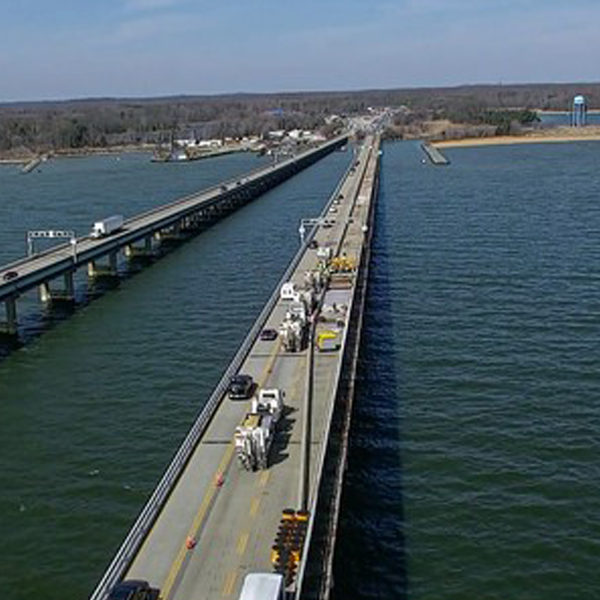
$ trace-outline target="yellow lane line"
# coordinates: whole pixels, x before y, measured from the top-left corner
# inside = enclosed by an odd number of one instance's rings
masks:
[[[171,594],[176,580],[183,566],[188,550],[184,544],[173,562],[166,579],[162,587],[163,592],[161,597],[165,600],[169,600]],[[198,511],[188,532],[188,537],[194,537],[205,517],[211,502],[218,488],[209,484],[209,487],[203,499]],[[280,347],[281,341],[279,337],[272,350],[258,382],[258,388],[262,387],[272,371]],[[232,440],[228,446],[221,462],[213,478],[213,481],[228,468],[234,454],[234,445]]]
[[[257,382],[257,390],[263,387],[271,373],[281,345],[281,339],[282,338],[278,337],[265,366]]]
[[[253,497],[251,501],[250,512],[249,510],[250,516],[255,517],[258,511],[258,510],[260,503],[260,498],[256,497]]]
[[[270,476],[270,470],[266,470],[261,473],[261,474],[259,478],[259,482],[262,487],[266,486],[267,483]]]
[[[172,566],[162,587],[163,592],[161,597],[165,600],[169,599],[173,586],[177,577],[180,572],[188,550],[183,544]],[[198,511],[188,532],[188,537],[194,537],[200,526],[207,512],[211,502],[218,488],[216,486],[209,483],[209,487],[203,499]],[[224,472],[233,457],[233,452],[234,448],[233,443],[230,443],[212,480],[213,482],[219,474]]]
[[[240,556],[244,554],[248,542],[249,536],[249,532],[243,532],[239,537],[237,545],[237,552]]]
[[[237,576],[237,574],[234,570],[227,575],[223,588],[223,592],[222,590],[223,595],[227,596],[232,594],[235,583]]]

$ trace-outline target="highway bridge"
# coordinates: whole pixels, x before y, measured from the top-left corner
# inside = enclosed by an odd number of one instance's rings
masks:
[[[346,143],[348,135],[340,135],[332,140],[287,159],[183,198],[171,203],[135,216],[125,221],[124,226],[110,236],[95,238],[88,235],[0,267],[0,301],[5,303],[6,321],[0,325],[0,333],[14,336],[18,334],[17,304],[18,296],[38,286],[42,301],[61,300],[74,300],[74,272],[84,267],[92,277],[100,273],[97,261],[107,257],[109,265],[100,271],[116,274],[118,255],[122,251],[128,256],[143,253],[152,253],[156,244],[166,237],[173,236],[180,237],[187,233],[192,233],[235,210]],[[60,291],[52,290],[51,281],[62,277],[65,283]],[[133,245],[143,240],[143,248],[137,248]]]
[[[332,586],[331,569],[353,395],[353,383],[359,347],[379,170],[379,137],[369,135],[357,150],[351,165],[320,215],[306,224],[307,230],[303,243],[161,479],[90,598],[94,600],[105,600],[114,585],[124,579],[143,579],[161,590],[162,600],[202,598],[206,600],[237,599],[246,574],[279,571],[285,574],[288,594],[295,598],[327,598]],[[226,393],[231,376],[241,373],[252,375],[258,389],[278,389],[285,392],[283,415],[278,424],[266,469],[246,471],[237,460],[233,436],[237,426],[246,422],[251,402],[230,399]],[[306,285],[307,273],[322,273],[309,326],[308,344],[298,352],[284,347],[281,337],[263,340],[263,329],[279,329],[291,303],[279,294],[284,283],[293,282],[297,290]],[[302,534],[287,553],[281,533],[287,518],[303,522]],[[340,344],[321,352],[317,339],[334,329]],[[138,224],[138,239],[172,218],[165,214],[151,225]],[[321,153],[346,141],[340,137],[322,149]],[[218,190],[212,190],[205,199],[218,197]],[[88,253],[84,260],[91,261],[96,255]],[[200,198],[183,201],[199,204]]]

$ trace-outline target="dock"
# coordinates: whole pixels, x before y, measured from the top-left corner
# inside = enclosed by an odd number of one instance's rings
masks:
[[[237,599],[245,576],[251,573],[283,573],[289,598],[328,598],[332,585],[331,570],[352,407],[354,378],[359,348],[379,171],[379,136],[367,135],[334,193],[303,239],[299,249],[204,407],[93,593],[90,600],[105,600],[113,585],[124,579],[143,579],[160,590],[162,600],[206,599]],[[244,469],[235,456],[234,432],[247,418],[250,400],[231,400],[226,393],[231,377],[240,373],[252,375],[258,389],[277,389],[285,392],[284,406],[265,468],[254,471]],[[284,348],[281,335],[269,341],[259,334],[265,329],[279,330],[291,303],[280,294],[284,283],[305,290],[309,280],[316,293],[306,344],[295,351]],[[296,544],[288,548],[282,531],[293,526],[297,515]],[[338,342],[323,352],[316,341],[335,332]]]
[[[42,158],[37,157],[33,159],[28,161],[27,163],[23,165],[21,169],[21,173],[26,174],[33,172],[42,162]]]
[[[441,166],[442,165],[449,165],[450,161],[441,153],[439,149],[427,142],[422,142],[421,146],[423,150],[431,162],[435,165]]]

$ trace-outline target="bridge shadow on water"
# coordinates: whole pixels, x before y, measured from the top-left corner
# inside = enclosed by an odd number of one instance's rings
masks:
[[[333,600],[350,598],[354,600],[389,599],[405,600],[408,596],[407,557],[405,539],[405,522],[402,480],[400,407],[401,401],[393,328],[395,294],[391,277],[390,253],[392,246],[382,185],[377,206],[370,269],[370,277],[365,311],[348,456],[348,463],[343,490],[340,519],[334,565]]]

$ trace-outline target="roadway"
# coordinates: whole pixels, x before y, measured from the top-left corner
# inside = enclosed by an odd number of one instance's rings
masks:
[[[306,391],[307,351],[296,354],[284,352],[278,340],[269,342],[256,338],[239,372],[251,374],[260,387],[282,389],[286,392],[284,416],[271,451],[269,469],[250,473],[238,465],[233,446],[233,433],[249,408],[249,401],[233,401],[224,396],[163,508],[126,573],[126,578],[145,579],[161,590],[163,600],[237,598],[245,574],[252,572],[271,572],[270,554],[283,508],[299,508],[302,422]],[[364,186],[372,186],[372,178],[364,177],[368,156],[376,161],[377,152],[370,148],[372,140],[361,147],[356,167],[339,188],[343,197],[327,217],[336,220],[332,228],[317,227],[314,237],[320,246],[329,246],[348,256],[359,257],[365,237],[363,225],[367,223],[371,194],[364,191]],[[343,350],[325,354],[315,352],[313,368],[313,394],[309,470],[310,496],[313,501],[320,477],[322,461],[342,364]],[[317,250],[307,247],[291,279],[302,287],[304,271],[318,268]],[[264,326],[276,330],[284,318],[287,303],[278,299]],[[192,550],[185,547],[188,536],[197,539],[197,544]],[[222,476],[223,485],[216,485]]]
[[[118,251],[123,247],[151,235],[156,232],[174,225],[183,218],[213,206],[229,198],[238,197],[245,192],[257,194],[259,185],[275,177],[276,172],[283,172],[287,169],[300,169],[298,165],[312,155],[317,154],[327,148],[333,149],[345,141],[347,136],[343,135],[320,146],[306,151],[294,157],[255,171],[168,204],[146,212],[126,220],[122,229],[107,237],[97,239],[87,236],[78,238],[74,247],[69,244],[62,244],[30,257],[26,257],[6,265],[0,266],[0,301],[15,297],[24,292],[65,273],[72,271],[104,256]],[[8,272],[13,272],[17,275],[9,280],[3,279]]]

